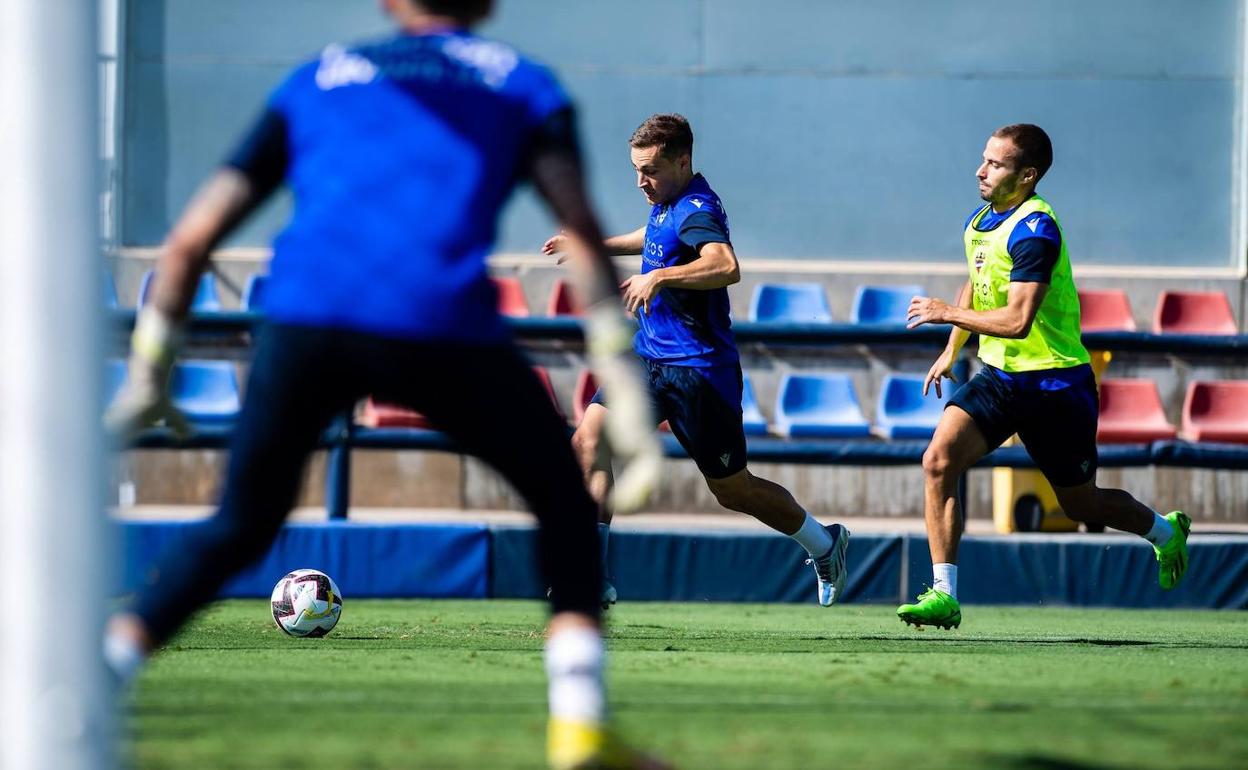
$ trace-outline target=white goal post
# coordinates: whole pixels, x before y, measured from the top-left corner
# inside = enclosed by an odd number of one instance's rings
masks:
[[[0,701],[5,735],[0,742],[0,768],[75,770],[113,767],[112,705],[101,650],[101,633],[111,581],[111,535],[103,514],[103,442],[100,425],[103,268],[99,252],[98,173],[99,132],[97,0],[1,0],[0,5],[0,576],[0,625]]]

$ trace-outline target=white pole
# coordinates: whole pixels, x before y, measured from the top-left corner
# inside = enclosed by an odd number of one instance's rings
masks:
[[[97,88],[97,0],[0,0],[0,570],[3,613],[0,617],[0,767],[15,770],[71,770],[112,767],[111,703],[101,655],[101,631],[108,588],[109,538],[103,514],[102,447],[100,420],[102,265],[98,252],[97,154],[99,126]]]

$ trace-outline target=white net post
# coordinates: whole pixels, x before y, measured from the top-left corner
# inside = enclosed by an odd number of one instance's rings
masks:
[[[111,702],[100,651],[109,580],[110,539],[104,516],[100,422],[102,267],[98,252],[98,189],[97,0],[0,0],[0,567],[3,615],[0,636],[0,697],[3,738],[0,742],[0,767],[27,770],[112,767]]]

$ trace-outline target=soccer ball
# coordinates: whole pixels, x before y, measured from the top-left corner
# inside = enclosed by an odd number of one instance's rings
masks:
[[[323,573],[313,569],[300,569],[285,575],[274,587],[271,597],[272,615],[278,627],[288,635],[299,637],[322,637],[331,631],[339,621],[342,609],[342,596],[333,580]]]

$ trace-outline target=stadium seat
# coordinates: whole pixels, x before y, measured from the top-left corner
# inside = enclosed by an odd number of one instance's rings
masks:
[[[766,435],[768,431],[767,423],[757,400],[748,374],[743,374],[742,405],[744,434],[749,435]]]
[[[104,378],[104,405],[106,406],[112,403],[126,382],[128,371],[126,361],[119,359],[110,359],[106,363]]]
[[[1224,335],[1238,333],[1234,317],[1226,293],[1217,291],[1199,292],[1163,291],[1159,296],[1154,315],[1154,333],[1163,334]]]
[[[1100,383],[1100,409],[1097,436],[1098,443],[1141,443],[1175,438],[1177,428],[1166,419],[1155,381],[1147,379],[1103,379]]]
[[[201,277],[191,304],[190,310],[194,312],[214,312],[219,311],[223,308],[218,298],[215,273],[205,272]],[[149,269],[144,274],[141,280],[136,306],[141,307],[148,301],[155,272]]]
[[[592,399],[599,389],[592,371],[586,368],[579,373],[574,389],[573,399],[575,423],[579,425],[583,419],[586,410]]]
[[[370,396],[365,402],[357,422],[368,427],[380,427],[426,429],[437,430],[425,415],[401,405],[377,400]],[[565,419],[559,404],[548,372],[542,367],[534,366],[533,370],[547,393],[556,412],[561,419]]]
[[[228,422],[236,418],[240,408],[239,386],[234,364],[227,361],[203,361],[187,360],[174,366],[170,383],[170,392],[173,403],[191,422],[210,423]]]
[[[544,367],[534,365],[533,370],[546,391],[555,410],[559,414],[560,418],[566,420],[566,418],[559,404],[549,373]]]
[[[365,402],[360,416],[358,420],[359,424],[369,427],[380,428],[392,427],[397,428],[432,429],[432,425],[424,415],[402,406],[384,402],[379,402],[370,396]]]
[[[574,295],[573,289],[570,283],[562,279],[557,279],[552,287],[547,304],[546,315],[551,317],[564,316],[580,316],[582,312],[581,305]]]
[[[833,320],[826,296],[822,285],[818,283],[797,283],[793,284],[760,284],[755,287],[749,310],[749,320],[763,322],[820,323],[829,323]]]
[[[261,308],[263,304],[265,291],[268,280],[268,274],[254,273],[248,277],[241,298],[239,307],[243,310],[255,310]]]
[[[768,431],[766,421],[756,400],[748,375],[743,375],[743,388],[742,403],[744,431],[746,435],[766,435]],[[589,404],[598,389],[597,383],[590,369],[583,369],[578,376],[573,395],[576,425],[580,423]],[[670,424],[665,420],[658,425],[659,431],[670,432]]]
[[[1189,384],[1183,407],[1181,433],[1184,438],[1195,441],[1248,443],[1248,381],[1196,381]]]
[[[778,434],[793,437],[830,437],[841,438],[864,437],[869,435],[869,425],[864,417],[850,377],[844,374],[815,374],[811,375],[786,375],[781,382],[776,402],[775,424]]]
[[[119,307],[119,301],[114,278],[111,272],[106,270],[104,274],[103,296],[105,308],[115,308]]]
[[[849,320],[856,324],[905,324],[910,302],[914,296],[927,296],[926,288],[919,285],[899,285],[895,286],[859,286],[856,290]]]
[[[498,310],[501,315],[511,317],[527,317],[531,315],[529,306],[524,293],[523,286],[518,277],[496,277],[491,279],[498,293]]]
[[[1137,326],[1126,293],[1121,290],[1078,290],[1081,314],[1081,329],[1085,332],[1114,331],[1137,331]]]
[[[882,383],[875,418],[875,433],[889,439],[931,439],[944,409],[956,385],[952,383],[945,383],[942,388],[943,393],[939,398],[931,387],[927,396],[922,395],[924,375],[893,374],[885,377]]]

